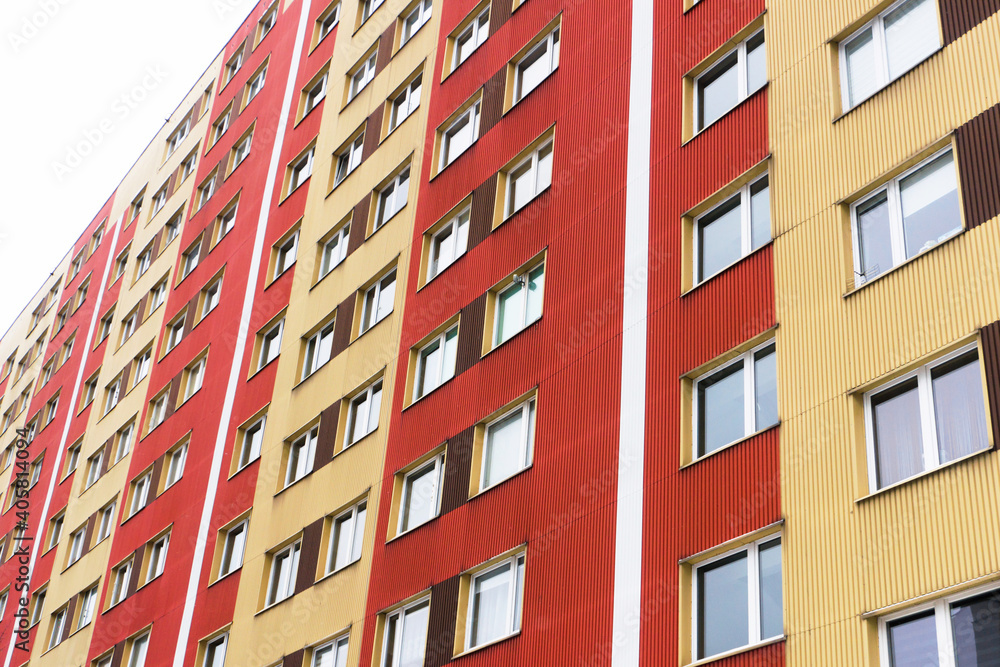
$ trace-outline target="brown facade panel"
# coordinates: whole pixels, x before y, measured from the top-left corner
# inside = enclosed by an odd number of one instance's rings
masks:
[[[148,300],[148,293],[142,296],[138,303],[136,310],[138,322],[144,321],[145,317],[145,313],[146,307]]]
[[[367,223],[370,205],[371,193],[365,195],[362,199],[355,207],[353,211],[347,250],[347,255],[349,255],[359,248],[363,243],[365,239],[367,231]]]
[[[494,175],[474,190],[472,198],[470,217],[470,225],[466,251],[470,251],[480,243],[487,238],[492,229],[496,196],[498,176]]]
[[[431,603],[429,615],[427,640],[424,663],[424,667],[437,667],[451,663],[454,649],[456,621],[460,583],[460,576],[456,575],[433,586],[431,592]]]
[[[331,358],[335,357],[346,349],[350,343],[350,340],[354,316],[354,307],[356,298],[355,294],[351,294],[348,298],[337,307],[333,339],[331,343]]]
[[[941,0],[940,4],[944,36],[944,45],[947,46],[1000,10],[1000,0]]]
[[[88,519],[86,526],[84,542],[81,555],[85,555],[90,551],[97,520],[97,513],[91,515]]]
[[[304,649],[299,649],[293,653],[285,656],[282,662],[282,667],[303,667]]]
[[[179,396],[183,373],[183,371],[174,377],[171,383],[165,408],[164,420],[170,417],[174,412],[176,410],[177,402]]]
[[[443,515],[459,507],[468,500],[475,426],[466,429],[448,440],[446,457],[444,482],[442,491],[441,508],[440,513]]]
[[[340,408],[340,400],[322,411],[317,439],[315,458],[315,467],[317,470],[331,461],[336,447],[336,440]]]
[[[1000,215],[1000,105],[996,105],[978,116],[956,130],[956,140],[964,210],[967,228],[972,229]]]
[[[318,519],[304,528],[295,588],[295,594],[299,593],[313,585],[318,566],[324,519]]]
[[[202,234],[202,239],[201,248],[199,252],[199,260],[203,260],[209,253],[211,249],[212,234],[210,230],[206,230],[206,232]]]
[[[155,495],[158,486],[160,478],[162,474],[163,464],[164,466],[165,455],[162,455],[154,461],[150,481],[150,487]],[[152,499],[147,500],[147,505],[151,503]]]
[[[159,257],[159,252],[161,245],[161,238],[162,234],[157,234],[153,239],[152,243],[151,252],[152,257]]]
[[[506,67],[491,77],[484,86],[480,121],[479,136],[485,135],[491,128],[497,124],[503,115],[503,111],[506,81]]]
[[[992,428],[994,449],[1000,450],[1000,320],[983,328],[981,332],[983,351],[983,361],[987,386],[987,398]]]
[[[177,170],[176,168],[171,174],[168,180],[167,191],[167,198],[171,197],[175,191],[177,185],[177,181],[179,176],[179,166]]]
[[[135,550],[133,557],[129,583],[127,589],[126,598],[134,595],[138,588],[139,584],[140,573],[145,548],[145,544]]]
[[[107,471],[110,466],[110,462],[113,455],[114,437],[113,435],[104,445],[104,452],[101,464],[101,471],[99,477],[103,476]]]
[[[128,386],[129,378],[130,380],[131,366],[133,365],[133,361],[129,361],[125,366],[122,371],[120,388],[119,390],[120,394],[124,394]]]
[[[182,338],[186,338],[194,327],[197,308],[197,297],[195,297],[188,305],[185,310],[186,311]]]
[[[490,11],[490,26],[489,33],[492,37],[511,17],[513,10],[513,3],[508,1],[501,2],[493,2]]]
[[[123,661],[125,645],[125,640],[115,645],[112,656],[111,667],[120,667]]]
[[[376,77],[388,64],[393,54],[393,49],[396,26],[394,20],[391,24],[379,38],[379,44],[375,70]]]
[[[481,359],[485,314],[485,309],[487,296],[485,294],[463,308],[460,318],[458,346],[456,356],[456,362],[455,375],[459,375],[477,363]]]
[[[75,596],[70,599],[67,607],[66,620],[63,627],[61,641],[65,641],[74,629],[73,619],[77,603],[77,597]]]
[[[362,151],[362,162],[368,159],[374,152],[378,148],[381,135],[381,130],[383,118],[384,105],[380,105],[369,117],[366,122],[364,143]]]

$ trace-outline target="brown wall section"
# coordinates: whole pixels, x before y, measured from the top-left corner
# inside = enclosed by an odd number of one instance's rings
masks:
[[[956,130],[956,139],[966,225],[970,230],[1000,215],[1000,158],[1000,106],[995,105]]]
[[[491,77],[484,86],[479,135],[483,136],[498,123],[503,114],[504,99],[506,82],[506,68],[503,68]]]
[[[457,611],[460,583],[460,576],[456,575],[432,587],[430,612],[424,667],[436,667],[450,663],[453,653]]]
[[[484,326],[486,295],[484,294],[463,308],[461,313],[455,375],[459,375],[470,368],[479,361],[482,350],[482,341]]]
[[[474,439],[474,427],[470,427],[449,439],[447,446],[445,477],[442,495],[440,515],[444,515],[465,503],[468,499],[472,454]]]
[[[1000,320],[983,328],[981,332],[983,351],[983,358],[987,387],[987,397],[992,425],[994,449],[1000,451]]]
[[[469,235],[467,245],[467,253],[488,237],[492,229],[498,177],[494,175],[474,190],[471,203]]]
[[[1000,0],[940,0],[942,20],[944,31],[944,42],[945,46],[955,41],[964,34],[996,12],[1000,11]]]
[[[318,566],[324,518],[315,521],[304,528],[295,589],[295,594],[299,593],[313,585]]]

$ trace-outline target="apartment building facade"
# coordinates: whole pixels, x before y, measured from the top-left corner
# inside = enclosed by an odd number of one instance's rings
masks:
[[[978,665],[1000,665],[1000,132],[1000,4],[991,0],[857,0],[827,5],[788,0],[614,2],[610,0],[281,0],[258,3],[0,342],[0,627],[5,665],[324,667],[446,665]]]

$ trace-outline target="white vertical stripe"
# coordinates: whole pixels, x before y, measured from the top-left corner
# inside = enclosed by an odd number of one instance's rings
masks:
[[[117,244],[119,234],[126,212],[123,212],[120,218],[115,222],[107,258],[90,323],[82,350],[78,373],[72,391],[64,427],[57,449],[54,464],[41,514],[36,523],[37,529],[28,564],[27,586],[30,591],[30,583],[39,550],[41,534],[48,521],[48,515],[55,487],[58,482],[64,453],[79,396],[79,392],[92,346],[93,335],[100,316],[103,299],[107,286],[107,282],[115,255],[114,250]],[[16,642],[17,622],[12,624],[12,633],[5,660],[5,667],[10,667]],[[35,640],[39,641],[39,633],[36,633]]]
[[[173,667],[183,667],[204,560],[213,510],[219,482],[222,463],[236,391],[241,382],[240,371],[246,346],[263,251],[266,230],[279,170],[281,166],[281,158],[292,102],[297,89],[296,75],[301,58],[312,0],[302,0],[299,21],[285,90],[265,185],[249,271],[244,289],[244,299],[225,397],[217,431],[217,439],[215,445],[189,577],[182,617],[178,632]]]
[[[632,12],[625,238],[622,351],[622,368],[615,552],[612,667],[638,667],[640,658],[641,586],[643,527],[647,319],[648,241],[650,198],[649,178],[652,88],[653,0],[638,0],[630,4]]]

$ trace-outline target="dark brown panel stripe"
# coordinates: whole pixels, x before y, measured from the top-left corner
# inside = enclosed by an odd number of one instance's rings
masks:
[[[941,0],[940,4],[944,36],[944,46],[949,45],[983,21],[1000,10],[1000,0]]]
[[[111,667],[120,667],[122,663],[124,655],[125,641],[122,641],[115,645],[112,656],[112,660]]]
[[[482,102],[479,135],[481,137],[497,124],[502,116],[506,81],[506,67],[491,77],[484,86]]]
[[[167,197],[169,198],[176,191],[176,187],[178,182],[180,166],[171,173],[171,174],[168,180],[167,191]]]
[[[162,234],[157,234],[153,239],[151,251],[151,255],[158,258],[161,245],[161,240]]]
[[[340,408],[340,400],[322,411],[317,441],[315,459],[315,468],[319,469],[331,461],[336,448],[336,440]]]
[[[134,361],[129,361],[123,369],[121,376],[121,382],[119,391],[120,395],[124,395],[125,391],[128,386],[128,382],[130,377],[131,367]]]
[[[165,455],[162,455],[154,461],[150,481],[150,487],[151,491],[147,496],[147,507],[155,497],[156,491],[158,488],[160,477],[161,477],[164,463]]]
[[[113,454],[114,437],[113,436],[104,444],[104,454],[103,454],[101,470],[99,477],[105,474],[110,466],[110,462]]]
[[[482,353],[482,347],[486,301],[487,295],[484,294],[463,308],[461,312],[455,374],[459,375],[473,366],[480,360]]]
[[[468,500],[475,427],[471,426],[448,440],[445,467],[445,477],[442,491],[441,516],[459,507]]]
[[[202,107],[203,96],[200,96],[195,102],[192,108],[190,115],[190,125],[193,127],[197,120],[200,116],[201,107]]]
[[[470,251],[488,237],[492,229],[498,177],[496,173],[473,191],[470,215],[470,225],[467,248]]]
[[[82,555],[86,555],[90,551],[97,520],[97,513],[91,515],[88,519],[86,526],[84,543],[82,550]]]
[[[74,619],[73,619],[77,603],[77,597],[73,596],[69,601],[67,608],[61,641],[65,641],[71,633],[74,627]]]
[[[347,255],[349,255],[359,248],[363,243],[366,237],[368,217],[370,205],[371,193],[369,193],[356,205],[353,211],[347,250]]]
[[[211,247],[211,232],[207,233],[203,233],[199,257],[199,260],[203,260],[209,254]]]
[[[284,657],[282,663],[282,667],[302,667],[303,665],[304,649],[300,649]]]
[[[336,319],[333,338],[331,345],[331,358],[335,357],[346,349],[350,343],[350,338],[353,325],[354,313],[354,308],[356,296],[353,294],[343,301],[337,308]]]
[[[182,338],[186,338],[193,328],[195,323],[195,318],[197,310],[197,297],[190,302],[186,308],[186,312],[183,330]]]
[[[497,2],[493,2],[490,11],[490,28],[489,33],[492,37],[511,17],[513,10],[513,2],[509,0],[504,0]]]
[[[143,295],[139,302],[136,310],[138,322],[143,322],[145,315],[145,310],[148,299],[148,293]]]
[[[140,572],[144,555],[145,545],[141,545],[134,553],[126,597],[130,597],[135,594],[139,584]]]
[[[376,76],[387,66],[392,56],[396,26],[394,21],[380,37],[375,70]]]
[[[987,388],[987,396],[992,426],[994,450],[1000,450],[1000,320],[982,329],[981,335],[983,350],[983,359]]]
[[[313,585],[318,566],[323,524],[324,519],[318,519],[304,528],[296,580],[295,593],[299,593]]]
[[[171,383],[165,408],[164,420],[170,417],[176,409],[178,399],[182,380],[183,371],[174,377]]]
[[[384,105],[380,105],[369,117],[366,122],[365,129],[365,134],[362,152],[362,162],[370,157],[377,148],[379,144],[383,118]]]
[[[438,667],[451,663],[454,649],[455,632],[460,582],[459,574],[433,586],[431,592],[431,603],[428,624],[427,643],[425,653],[424,667]]]
[[[966,226],[972,229],[1000,215],[1000,149],[1000,105],[996,105],[978,116],[956,130],[956,140]]]

